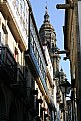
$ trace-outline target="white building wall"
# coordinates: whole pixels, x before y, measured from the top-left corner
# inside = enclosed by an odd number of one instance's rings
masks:
[[[24,44],[26,48],[27,51],[28,48],[28,27],[29,17],[28,19],[29,13],[29,7],[26,0],[16,0],[18,1],[14,0],[7,0],[7,6],[12,17],[15,23],[22,40],[16,40],[19,41],[23,41]],[[5,44],[9,45],[9,47],[13,55],[14,55],[15,47],[17,48],[18,52],[18,60],[17,58],[19,65],[23,65],[24,64],[23,60],[24,54],[23,56],[23,52],[21,52],[18,46],[18,44],[15,40],[12,34],[10,29],[9,28],[7,24],[7,19],[6,21],[1,13],[0,14],[0,24],[1,40],[0,44],[1,46],[1,42],[4,46]],[[6,37],[6,33],[5,35],[2,28],[2,23],[3,23],[7,30],[8,31],[8,35]],[[3,1],[4,0],[0,1],[3,2]],[[12,21],[11,19],[10,21]]]
[[[12,16],[13,17],[15,22],[16,22],[16,24],[19,29],[20,34],[22,39],[22,42],[23,40],[26,45],[28,49],[28,20],[29,10],[28,5],[26,0],[20,0],[22,1],[18,0],[17,1],[15,0],[10,1],[12,0],[8,0],[8,3],[10,7],[9,10],[10,8],[11,13],[13,13]]]
[[[15,40],[7,24],[5,25],[6,20],[4,18],[2,14],[0,12],[0,17],[1,21],[0,26],[1,38],[1,42],[0,43],[5,46],[7,44],[10,50],[14,57],[15,48],[17,48],[18,52],[18,58],[17,63],[18,61],[19,65],[23,65],[24,64],[24,60],[22,63],[23,57],[25,55],[23,55],[18,46],[18,44]],[[2,23],[3,23],[5,27],[6,25],[6,27],[8,34],[6,35],[3,30],[2,28]],[[7,37],[7,38],[6,39],[6,37]]]

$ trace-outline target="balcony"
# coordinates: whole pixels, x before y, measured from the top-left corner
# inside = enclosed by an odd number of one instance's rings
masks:
[[[39,51],[38,51],[36,46],[38,45],[32,45],[31,41],[30,43],[29,41],[29,50],[27,51],[25,51],[25,60],[28,64],[31,71],[35,78],[38,78],[38,76],[41,80],[43,86],[46,92],[47,88],[46,87],[46,78],[45,74],[46,76],[45,68],[46,64],[43,60],[44,60],[44,56],[42,60],[42,58],[40,55],[42,55],[40,51],[40,54]]]
[[[35,108],[35,104],[34,104],[36,99],[35,95],[38,95],[38,90],[31,89],[30,87],[27,87],[27,97],[24,103],[26,104],[29,109],[34,108]]]
[[[16,83],[17,77],[17,64],[12,54],[8,48],[6,47],[0,47],[0,76],[1,80],[4,80],[7,84],[11,84]]]
[[[31,71],[35,78],[39,77],[38,76],[38,74],[35,64],[36,63],[35,60],[36,60],[34,56],[31,52],[27,51],[25,53],[25,59],[28,64]],[[34,61],[33,62],[33,60],[34,60]],[[35,63],[34,64],[34,62],[35,62]]]
[[[11,89],[12,90],[17,94],[22,96],[26,96],[26,81],[24,77],[24,75],[21,71],[20,68],[17,68],[17,64],[13,56],[8,47],[0,47],[0,82],[2,82],[4,80],[7,85],[10,85]]]
[[[39,107],[39,103],[40,103],[38,99],[37,100],[36,95],[38,95],[38,90],[32,89],[29,87],[27,87],[27,96],[25,100],[24,101],[25,107],[28,108],[26,109],[30,111],[30,112],[33,116],[37,116],[39,112],[38,113]]]
[[[16,83],[11,85],[11,87],[15,93],[19,96],[24,97],[26,97],[27,93],[26,85],[26,81],[24,77],[24,75],[21,71],[20,68],[17,68],[17,78]]]

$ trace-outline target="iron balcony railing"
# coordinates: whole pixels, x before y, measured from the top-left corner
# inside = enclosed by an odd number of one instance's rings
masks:
[[[32,115],[34,116],[38,116],[39,114],[39,102],[36,96],[37,94],[38,96],[38,90],[32,89],[31,87],[27,87],[27,96],[24,101],[25,106],[26,104],[27,110],[29,110]]]
[[[29,109],[32,108],[36,108],[35,105],[35,98],[36,98],[34,93],[32,92],[36,90],[33,90],[29,87],[27,87],[27,93],[26,104],[28,105]]]
[[[10,81],[11,79],[11,83],[15,83],[17,79],[16,80],[17,76],[17,64],[12,54],[8,48],[9,47],[0,47],[0,73],[1,71],[0,77],[2,78]]]
[[[17,62],[16,62],[14,57],[12,53],[10,51],[8,47],[0,47],[0,81],[3,80],[8,84],[10,84],[11,88],[14,89],[14,93],[15,91],[19,92],[17,93],[23,96],[27,95],[26,94],[26,78],[25,80],[24,75],[19,67],[18,69],[17,66]]]
[[[26,60],[28,63],[32,63],[30,65],[32,72],[35,77],[39,77],[41,79],[43,86],[46,92],[47,89],[46,84],[46,70],[45,72],[46,68],[46,65],[42,52],[41,48],[38,43],[37,45],[35,41],[39,41],[34,39],[33,38],[31,34],[30,33],[29,46],[29,50],[26,52],[25,53]],[[34,71],[32,70],[34,67]],[[39,45],[39,49],[38,47]],[[28,60],[29,58],[29,62]]]
[[[26,85],[26,81],[24,77],[24,75],[21,71],[20,68],[17,68],[17,78],[16,83],[11,85],[12,88],[15,93],[19,96],[26,97],[27,93]]]
[[[26,94],[26,89],[27,91],[26,87],[27,83],[26,85],[26,78],[25,80],[24,75],[20,69],[21,68],[17,68],[17,84],[18,82],[21,83],[22,88],[24,93]]]

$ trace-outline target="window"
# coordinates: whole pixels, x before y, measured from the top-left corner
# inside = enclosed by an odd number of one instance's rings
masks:
[[[25,14],[26,10],[25,1],[23,1],[23,16],[24,18],[23,19],[25,20]]]
[[[3,45],[5,42],[5,34],[3,30],[2,31],[2,38],[1,38]]]
[[[32,77],[31,82],[31,89],[35,89],[34,88],[35,83]]]
[[[14,57],[16,61],[17,63],[18,61],[18,51],[16,47],[15,46]]]
[[[20,0],[20,14],[22,17],[22,0]]]
[[[16,0],[16,5],[17,9],[19,6],[19,2],[20,1]]]
[[[23,53],[21,51],[21,65],[23,65]]]

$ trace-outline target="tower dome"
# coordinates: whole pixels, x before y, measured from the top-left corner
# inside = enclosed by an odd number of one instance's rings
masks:
[[[43,45],[46,44],[48,45],[48,49],[52,48],[51,47],[51,45],[55,46],[56,41],[55,43],[56,39],[56,35],[55,31],[53,27],[50,23],[48,11],[47,6],[45,8],[45,12],[43,24],[41,26],[39,32],[40,38]],[[52,40],[52,44],[51,42]],[[51,40],[51,41],[50,42],[50,40]]]

